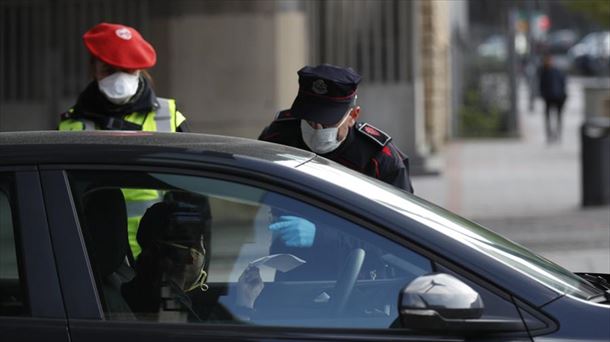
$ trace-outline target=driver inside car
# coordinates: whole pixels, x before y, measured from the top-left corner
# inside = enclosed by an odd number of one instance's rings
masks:
[[[142,219],[137,235],[138,242],[142,247],[142,252],[138,257],[135,265],[136,275],[132,281],[124,285],[122,291],[127,302],[138,319],[149,320],[176,321],[180,322],[191,321],[216,320],[220,321],[235,320],[234,314],[212,300],[207,301],[211,307],[206,309],[204,314],[195,309],[192,300],[193,296],[206,296],[208,288],[206,282],[207,276],[206,249],[204,232],[210,232],[211,220],[201,207],[184,202],[170,201],[157,203],[148,209]],[[264,286],[257,267],[249,267],[242,274],[238,281],[234,304],[236,308],[240,308],[239,320],[247,320],[254,307],[254,303]]]

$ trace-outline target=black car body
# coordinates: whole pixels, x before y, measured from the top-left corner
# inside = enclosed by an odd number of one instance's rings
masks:
[[[608,298],[608,275],[576,275],[481,227],[403,191],[357,173],[306,151],[247,139],[195,134],[169,134],[142,132],[31,132],[0,134],[0,242],[0,335],[3,341],[209,341],[610,341],[610,306]],[[155,189],[165,194],[158,201],[166,201],[168,193],[188,191],[192,197],[205,198],[212,213],[211,238],[204,241],[208,248],[208,292],[189,292],[187,310],[173,312],[164,305],[166,316],[154,315],[154,319],[135,319],[131,312],[110,310],[110,296],[121,296],[122,282],[117,293],[110,295],[100,270],[106,261],[103,251],[94,247],[111,234],[93,235],[91,218],[112,219],[116,212],[94,208],[98,216],[88,216],[85,196],[114,187]],[[301,277],[281,279],[279,271],[263,266],[264,287],[253,309],[244,316],[224,299],[234,290],[238,273],[256,258],[270,254],[276,237],[250,227],[263,220],[262,206],[270,216],[277,210],[291,211],[289,215],[305,217],[316,224],[316,243],[327,235],[332,247],[321,247],[314,256],[303,249],[294,252],[306,261]],[[231,318],[204,311],[220,302]],[[128,263],[121,253],[119,260],[134,268],[134,261]],[[418,279],[426,288],[417,287]]]

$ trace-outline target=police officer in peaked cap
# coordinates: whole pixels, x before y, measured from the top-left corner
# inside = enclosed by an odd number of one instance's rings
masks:
[[[391,141],[390,137],[382,131],[367,123],[357,121],[361,109],[356,104],[356,89],[362,77],[351,69],[326,64],[315,66],[306,66],[298,71],[299,81],[299,92],[290,109],[279,112],[273,122],[263,130],[258,139],[312,151],[352,169],[376,178],[412,193],[413,191],[410,180],[407,159]],[[295,280],[311,279],[324,280],[333,279],[341,270],[342,264],[338,261],[347,259],[348,254],[356,248],[365,250],[367,257],[366,274],[382,274],[384,269],[379,258],[379,250],[373,246],[338,233],[332,228],[312,217],[272,211],[272,220],[268,227],[273,237],[270,249],[270,254],[287,253],[300,257],[308,262],[295,270],[286,273],[276,274],[276,280]],[[327,251],[333,251],[334,255],[330,259]]]
[[[315,66],[306,66],[298,71],[299,81],[299,91],[290,109],[280,111],[273,122],[263,130],[258,139],[273,142],[312,151],[352,169],[381,180],[412,193],[413,191],[409,175],[408,159],[391,141],[390,136],[368,123],[357,121],[361,108],[356,105],[357,96],[356,91],[361,78],[354,70],[327,64]]]

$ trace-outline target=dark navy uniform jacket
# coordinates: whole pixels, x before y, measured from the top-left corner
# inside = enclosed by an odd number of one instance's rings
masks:
[[[357,122],[350,130],[344,142],[335,150],[322,156],[339,163],[347,167],[378,179],[412,193],[413,191],[409,175],[408,159],[391,141],[391,137],[380,130],[367,123]],[[292,116],[289,110],[280,111],[275,120],[263,130],[259,137],[260,140],[282,144],[306,150],[310,150],[303,140],[300,125],[300,120]]]

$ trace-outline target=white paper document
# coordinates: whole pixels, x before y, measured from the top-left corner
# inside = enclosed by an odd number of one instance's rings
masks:
[[[276,269],[282,272],[287,272],[307,262],[291,254],[274,254],[260,258],[250,262],[249,265],[257,267],[263,265],[271,268]]]

